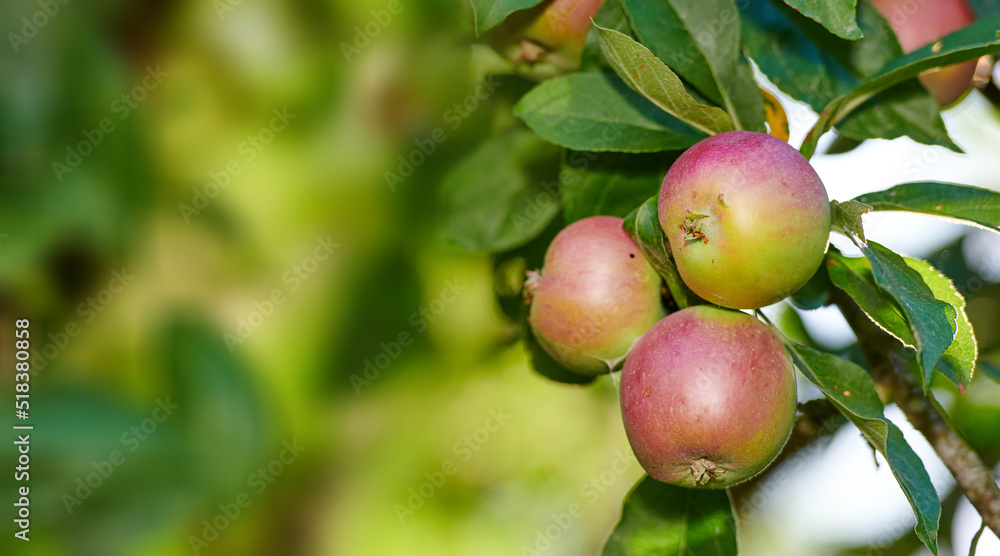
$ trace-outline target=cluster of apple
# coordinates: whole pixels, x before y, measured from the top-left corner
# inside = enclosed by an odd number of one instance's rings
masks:
[[[639,462],[653,478],[676,485],[723,488],[754,476],[773,460],[790,434],[796,408],[795,376],[790,358],[773,330],[747,312],[778,302],[802,287],[822,263],[832,225],[827,191],[808,161],[787,143],[766,134],[736,131],[707,138],[686,151],[665,175],[659,197],[658,214],[666,245],[686,286],[706,302],[666,315],[660,277],[625,231],[620,218],[597,216],[577,221],[560,232],[549,247],[541,273],[530,272],[524,289],[530,300],[529,325],[542,348],[566,368],[583,375],[605,374],[622,366],[620,395],[625,431]],[[543,79],[578,68],[588,27],[604,0],[547,0],[534,8],[514,14],[488,40],[527,77]],[[888,22],[905,52],[913,51],[973,22],[974,15],[965,0],[870,0]],[[943,107],[956,101],[971,88],[975,61],[925,72],[919,79]]]
[[[722,488],[756,475],[776,456],[790,433],[797,407],[794,369],[780,339],[767,325],[739,309],[755,309],[780,301],[804,285],[822,263],[832,225],[828,197],[820,178],[801,154],[782,140],[757,132],[727,132],[704,140],[689,149],[673,164],[663,181],[658,204],[659,220],[681,279],[695,293],[709,302],[665,315],[660,277],[615,217],[595,216],[573,223],[558,234],[546,253],[543,269],[529,279],[526,289],[530,297],[529,324],[540,345],[568,370],[589,375],[611,372],[624,360],[619,388],[625,431],[640,463],[652,477],[671,484]]]

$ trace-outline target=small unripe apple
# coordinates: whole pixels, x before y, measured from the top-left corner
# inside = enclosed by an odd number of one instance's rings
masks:
[[[557,361],[570,370],[585,375],[595,375],[608,372],[619,363],[639,337],[665,314],[661,299],[661,279],[622,227],[623,219],[607,216],[595,216],[578,221],[563,229],[553,240],[546,253],[541,274],[531,273],[525,287],[530,299],[529,320],[532,331],[542,347]]]
[[[671,167],[663,180],[658,205],[660,223],[667,236],[679,273],[686,284],[701,297],[720,306],[742,309],[758,308],[781,300],[805,284],[822,262],[831,230],[831,217],[828,197],[823,183],[809,163],[800,153],[782,140],[763,133],[734,131],[722,133],[701,141],[682,154]]]
[[[587,33],[591,25],[591,20],[596,14],[604,0],[547,0],[538,6],[512,14],[504,24],[490,33],[487,41],[525,76],[540,80],[578,70]]]
[[[796,388],[793,366],[779,338],[763,323],[744,313],[703,305],[688,308],[672,314],[653,326],[638,342],[626,360],[621,377],[620,396],[625,432],[639,462],[649,475],[662,482],[689,487],[724,488],[750,478],[764,469],[780,451],[790,434],[796,410]]]
[[[899,41],[904,53],[912,52],[974,22],[975,14],[965,0],[871,0],[872,4],[888,21]],[[971,87],[977,61],[974,60],[923,72],[918,78],[931,93],[941,106],[948,106],[963,96]]]

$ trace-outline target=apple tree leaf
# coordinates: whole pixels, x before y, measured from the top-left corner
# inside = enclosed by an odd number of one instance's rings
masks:
[[[625,498],[620,521],[615,527],[601,552],[602,556],[657,556],[667,554],[679,556],[734,556],[738,555],[736,523],[732,502],[727,491],[684,488],[666,484],[645,475]]]

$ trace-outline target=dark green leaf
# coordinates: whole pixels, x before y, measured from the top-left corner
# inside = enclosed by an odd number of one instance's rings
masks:
[[[1000,0],[970,0],[970,4],[978,16],[982,18],[992,15],[1000,11]]]
[[[814,143],[822,133],[846,117],[854,110],[862,106],[877,93],[899,84],[901,88],[896,88],[896,94],[903,90],[901,100],[909,95],[919,87],[911,81],[903,84],[906,80],[914,78],[923,71],[975,59],[1000,50],[1000,39],[997,35],[1000,13],[950,34],[930,45],[889,61],[873,75],[869,76],[861,83],[841,98],[832,101],[823,109],[828,117],[821,119],[810,133],[810,142],[803,146],[805,152],[811,153]],[[921,105],[912,107],[924,112],[930,109],[922,100]],[[876,110],[879,102],[868,104],[868,110]],[[939,132],[937,123],[933,122],[931,132]],[[914,139],[921,140],[918,134]]]
[[[907,320],[902,309],[895,301],[882,295],[875,281],[869,262],[864,258],[847,258],[832,249],[827,258],[828,272],[833,282],[851,296],[870,319],[909,348],[915,348],[913,327]],[[952,306],[957,316],[955,337],[938,362],[936,368],[962,390],[970,383],[977,356],[977,351],[972,326],[965,312],[966,301],[958,293],[950,280],[924,261],[902,257],[908,267],[917,272],[936,298]]]
[[[873,76],[855,90],[851,95],[860,97],[886,88],[891,85],[916,76],[926,70],[950,65],[974,59],[1000,51],[1000,38],[997,33],[1000,23],[1000,14],[995,14],[956,31],[924,47],[890,61]]]
[[[832,284],[826,269],[821,265],[807,283],[801,288],[790,296],[790,301],[797,307],[804,310],[813,310],[829,304]]]
[[[978,356],[976,341],[971,323],[966,312],[966,301],[957,290],[951,280],[925,261],[904,257],[905,261],[910,268],[919,273],[936,298],[950,305],[953,309],[956,316],[954,339],[945,351],[937,365],[939,371],[962,391],[970,384]]]
[[[857,200],[872,206],[874,210],[891,211],[907,211],[928,214],[970,222],[991,230],[1000,231],[1000,193],[976,187],[938,182],[916,182],[902,184],[881,192],[870,193],[859,196]]]
[[[602,550],[602,556],[657,556],[662,555],[691,556],[737,556],[736,517],[727,491],[683,488],[659,482],[647,476],[643,478],[624,500],[621,518]]]
[[[648,261],[665,281],[673,299],[680,310],[687,307],[690,302],[688,289],[682,280],[667,247],[666,238],[659,222],[658,215],[658,196],[653,196],[626,217],[624,223],[624,229],[634,240]]]
[[[606,0],[602,4],[594,18],[594,23],[589,30],[586,39],[581,66],[581,71],[590,71],[602,73],[610,73],[614,71],[612,67],[604,58],[601,46],[600,34],[598,28],[613,29],[634,38],[620,0]]]
[[[455,166],[443,181],[440,192],[441,220],[439,233],[444,240],[470,251],[483,252],[504,250],[524,244],[541,232],[560,211],[557,180],[559,150],[526,130],[514,130],[490,139]]]
[[[581,375],[566,368],[550,356],[539,343],[528,326],[524,326],[523,341],[531,360],[532,368],[541,375],[554,381],[569,384],[577,384],[581,385],[588,384],[594,381],[597,377]]]
[[[884,417],[882,405],[870,377],[864,369],[837,356],[820,352],[804,346],[787,345],[796,365],[806,378],[822,391],[827,398],[853,423],[876,449],[883,454],[913,509],[917,520],[915,531],[920,539],[933,553],[937,554],[937,539],[941,509],[939,499],[922,462],[905,440],[902,433],[894,424]]]
[[[542,0],[470,0],[474,13],[476,33],[479,35],[500,24],[513,12],[533,7],[541,3]]]
[[[593,215],[609,215],[623,217],[652,196],[657,195],[663,178],[676,156],[670,153],[640,154],[614,153],[594,153],[570,151],[564,160],[561,175],[562,193],[564,201],[564,216],[567,224]]]
[[[831,201],[832,223],[833,229],[845,233],[850,233],[860,238],[862,242],[865,241],[864,233],[861,216],[870,211],[872,207],[856,200],[852,200],[842,203],[835,201]]]
[[[233,351],[221,332],[194,317],[178,316],[170,320],[165,335],[165,360],[176,386],[176,404],[181,407],[176,418],[185,423],[188,429],[186,434],[200,461],[197,471],[206,483],[234,487],[240,476],[245,476],[251,466],[267,454],[270,430],[260,390],[241,358],[238,344]]]
[[[797,100],[807,102],[817,113],[833,99],[850,90],[857,82],[849,71],[819,49],[809,36],[790,19],[798,16],[788,9],[780,10],[768,1],[749,2],[744,9],[741,27],[745,48],[764,74],[780,89]],[[856,47],[857,45],[844,41],[846,47]]]
[[[821,24],[831,32],[845,39],[854,40],[860,39],[863,35],[856,21],[856,0],[784,0],[787,4],[806,16]]]
[[[979,361],[977,369],[996,382],[1000,383],[1000,366],[991,362]]]
[[[515,114],[544,139],[571,149],[587,151],[652,152],[686,149],[706,136],[661,110],[649,101],[632,90],[615,75],[584,73],[570,75],[546,81],[529,92],[515,107]]]
[[[861,145],[864,141],[851,138],[844,135],[838,135],[826,149],[823,154],[830,155],[844,154],[852,151]]]
[[[920,273],[909,266],[903,257],[874,242],[858,244],[871,265],[872,274],[880,289],[889,295],[900,307],[910,326],[919,356],[918,363],[923,375],[923,384],[925,391],[929,390],[934,369],[944,353],[955,338],[957,313],[953,306],[937,298]]]
[[[764,74],[784,92],[807,103],[819,114],[831,103],[844,96],[888,63],[903,54],[887,22],[867,1],[858,5],[857,22],[865,37],[856,41],[846,40],[833,35],[821,26],[777,0],[748,3],[744,9],[742,24],[745,48]],[[825,115],[821,132],[811,134],[804,146],[804,154],[811,155],[820,134],[833,124],[845,136],[857,140],[872,138],[892,139],[906,135],[922,143],[939,145],[960,151],[948,137],[935,100],[919,84],[914,81],[901,84],[880,93],[873,99],[858,106],[840,122],[835,111]]]
[[[841,133],[858,140],[872,138],[893,139],[905,136],[924,144],[941,146],[958,153],[963,153],[962,149],[951,140],[940,114],[940,109],[935,99],[914,79],[900,83],[880,92],[849,112],[846,119],[840,121],[834,120],[834,124]]]
[[[717,107],[701,105],[689,95],[680,79],[661,61],[646,48],[629,37],[614,30],[599,28],[604,56],[611,64],[615,71],[632,89],[641,94],[666,112],[708,135],[712,135],[733,129],[732,122],[726,112]]]
[[[914,348],[915,342],[906,319],[898,305],[891,299],[882,294],[877,285],[871,271],[871,267],[867,259],[862,257],[848,258],[832,248],[828,255],[826,264],[829,277],[834,284],[851,296],[858,305],[874,323],[893,336],[907,347]]]
[[[740,42],[739,11],[733,0],[621,0],[636,35],[656,56],[709,100],[727,110],[736,129],[765,132],[763,101],[755,83],[749,65],[741,55]]]

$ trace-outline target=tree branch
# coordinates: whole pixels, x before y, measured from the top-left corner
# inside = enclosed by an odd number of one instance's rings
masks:
[[[855,332],[877,385],[892,397],[914,427],[926,438],[955,478],[958,485],[992,531],[1000,538],[1000,491],[989,469],[975,451],[952,429],[930,399],[924,396],[922,389],[907,367],[904,357],[898,354],[896,341],[875,325],[846,293],[835,289],[833,299]]]

